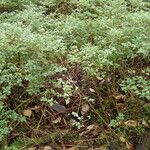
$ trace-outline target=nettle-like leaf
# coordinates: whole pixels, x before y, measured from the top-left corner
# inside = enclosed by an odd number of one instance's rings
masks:
[[[10,83],[16,81],[17,83],[25,80],[29,81],[29,88],[32,93],[37,92],[44,82],[47,76],[51,76],[59,72],[64,71],[64,67],[58,66],[60,65],[55,63],[66,53],[66,47],[61,36],[57,35],[53,30],[45,30],[44,27],[50,23],[48,19],[43,19],[42,11],[37,13],[36,9],[32,8],[28,13],[26,10],[15,15],[13,18],[18,20],[17,22],[13,22],[16,20],[8,19],[7,17],[6,22],[1,23],[1,33],[0,48],[2,55],[3,64],[1,64],[2,74],[7,74],[2,76],[2,78],[8,74],[11,78],[5,82]],[[11,89],[15,84],[12,83],[9,87],[11,91]],[[43,26],[43,32],[40,31]],[[42,24],[40,22],[43,20]],[[10,69],[11,64],[12,68]],[[8,91],[7,94],[8,96]]]
[[[2,0],[0,3],[0,82],[0,101],[7,103],[12,100],[8,97],[13,97],[12,95],[16,87],[21,87],[28,96],[40,93],[42,97],[42,101],[46,102],[51,105],[60,98],[66,101],[66,105],[70,102],[73,92],[72,81],[70,82],[67,78],[63,77],[62,80],[56,81],[60,78],[60,73],[64,72],[78,64],[85,75],[94,76],[103,80],[104,77],[101,77],[101,70],[107,73],[107,71],[118,67],[127,66],[126,62],[131,61],[136,58],[142,58],[144,62],[148,62],[150,57],[150,5],[148,0],[62,0],[38,0]],[[125,92],[132,92],[141,98],[149,100],[149,81],[142,77],[133,77],[126,80],[121,84],[122,88]],[[0,126],[0,135],[7,134],[10,132],[9,124],[14,121],[20,118],[16,113],[4,109],[1,111]],[[62,86],[46,89],[45,84],[48,81],[51,85],[55,81]],[[118,117],[112,121],[112,126],[118,126],[118,122],[123,119]],[[97,100],[95,97],[88,97],[89,101]],[[78,126],[80,122],[75,122]],[[62,90],[58,91],[57,92],[57,88]],[[47,95],[47,90],[49,91]]]
[[[138,96],[140,97],[138,98],[143,98],[149,100],[150,100],[150,91],[149,93],[150,89],[150,80],[146,79],[148,80],[145,79],[141,76],[134,76],[136,77],[128,78],[126,80],[122,82],[121,86],[123,91],[128,92],[132,92]]]
[[[12,129],[10,125],[8,125],[12,122],[16,121],[20,122],[24,122],[25,120],[25,118],[20,115],[18,115],[15,111],[11,110],[7,110],[3,103],[1,101],[0,104],[0,141],[1,141],[3,137],[7,135]]]

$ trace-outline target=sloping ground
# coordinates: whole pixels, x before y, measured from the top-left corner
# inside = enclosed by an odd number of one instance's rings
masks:
[[[38,149],[49,148],[58,149],[77,149],[82,150],[98,148],[104,150],[110,149],[121,150],[130,150],[146,148],[149,143],[150,113],[150,18],[150,4],[149,0],[58,0],[34,0],[30,1],[18,0],[4,0],[0,2],[0,133],[1,149],[7,150]]]

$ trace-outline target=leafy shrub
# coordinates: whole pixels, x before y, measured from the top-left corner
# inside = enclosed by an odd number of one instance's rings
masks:
[[[49,82],[49,78],[57,73],[67,70],[59,64],[59,62],[66,51],[66,47],[63,41],[61,36],[57,35],[53,29],[53,25],[51,25],[51,20],[53,23],[53,19],[49,20],[45,17],[44,19],[43,9],[38,9],[33,5],[30,6],[26,6],[28,7],[23,11],[8,13],[4,13],[0,15],[1,20],[0,27],[0,34],[1,32],[0,41],[0,101],[4,103],[12,103],[13,99],[9,99],[12,93],[16,92],[16,88],[23,88],[24,90],[18,97],[21,104],[21,95],[33,95],[39,92],[44,86],[45,81]],[[0,129],[1,138],[3,138],[3,135],[7,135],[10,131],[9,124],[14,122],[12,121],[21,119],[18,114],[13,111],[4,111],[2,106],[1,110]]]
[[[110,127],[114,127],[114,128],[119,126],[124,119],[124,114],[119,113],[117,117],[114,119],[112,119],[109,125]]]
[[[25,120],[25,118],[19,115],[14,111],[10,110],[7,110],[3,104],[1,102],[0,105],[0,141],[2,141],[3,137],[7,135],[9,132],[10,134],[11,128],[12,130],[10,123],[12,124],[12,122],[16,121],[20,122],[24,122]]]
[[[141,76],[134,76],[136,77],[128,78],[124,81],[122,82],[121,87],[122,85],[122,90],[126,92],[132,92],[136,95],[140,97],[138,98],[144,98],[148,100],[150,100],[150,80],[146,80]]]
[[[20,14],[15,15],[12,22],[11,18],[5,22],[1,22],[1,41],[0,45],[1,53],[1,84],[5,82],[3,89],[7,88],[7,94],[11,94],[9,92],[14,85],[20,85],[23,80],[29,81],[28,89],[29,93],[36,93],[42,85],[47,76],[53,75],[58,72],[64,71],[64,68],[59,66],[56,63],[59,58],[65,51],[66,47],[63,42],[60,36],[55,34],[53,35],[50,31],[43,29],[46,27],[45,23],[51,23],[47,21],[40,23],[43,16],[41,11],[36,13],[37,9],[33,7],[29,7],[30,11],[26,10]],[[19,19],[18,23],[15,19]],[[61,53],[60,49],[61,47]]]
[[[70,45],[77,46],[76,50],[69,55],[70,62],[80,62],[85,70],[90,73],[96,72],[95,74],[101,69],[105,68],[116,67],[120,65],[122,61],[130,60],[140,56],[149,58],[149,26],[150,22],[149,17],[149,11],[143,11],[141,7],[137,5],[137,11],[133,12],[130,12],[125,1],[106,1],[108,2],[96,1],[92,2],[90,1],[86,1],[86,4],[83,9],[82,6],[76,13],[76,11],[70,16],[66,18],[65,32],[67,32],[66,35],[69,35],[71,41],[67,41]],[[145,2],[142,2],[142,7],[144,7]],[[85,12],[84,8],[87,8],[86,12]],[[100,5],[100,8],[95,6]],[[92,68],[95,71],[91,71]],[[89,12],[86,14],[87,10]],[[79,3],[82,4],[82,1]],[[87,7],[90,6],[90,8]]]
[[[81,103],[82,95],[94,103],[99,99],[101,102],[101,93],[99,87],[104,85],[106,90],[102,96],[109,95],[112,87],[114,91],[115,85],[110,86],[111,82],[107,85],[106,77],[112,70],[116,70],[120,73],[121,72],[140,60],[140,63],[147,66],[149,64],[150,52],[150,5],[149,1],[143,0],[55,0],[41,0],[37,1],[13,0],[2,0],[0,3],[0,13],[0,74],[0,100],[1,104],[0,129],[1,138],[10,132],[10,124],[18,118],[22,121],[21,116],[14,112],[14,107],[22,105],[22,98],[26,101],[32,97],[36,97],[36,102],[41,103],[46,102],[51,105],[60,100],[63,100],[65,105],[70,107],[70,102],[75,99]],[[137,76],[124,79],[121,85],[123,91],[133,93],[141,98],[150,100],[149,90],[150,91],[149,80],[141,76]],[[118,114],[118,117],[109,122],[111,127],[117,127],[124,118],[123,114]],[[96,89],[89,93],[88,87],[93,81],[101,79],[95,85]],[[74,78],[68,80],[73,73],[74,68],[81,71],[74,74]],[[80,122],[73,122],[74,125],[80,127]],[[76,93],[74,91],[76,84],[78,89]],[[86,91],[78,94],[81,96],[76,95],[81,90]],[[84,118],[79,118],[80,121],[84,123]],[[21,92],[17,92],[17,89],[21,89]],[[128,119],[128,114],[124,114]],[[62,76],[62,73],[68,77]],[[78,87],[79,81],[81,85]],[[11,106],[14,102],[15,106]],[[75,110],[77,114],[80,112]],[[80,68],[75,67],[80,65]],[[72,82],[76,83],[73,86]],[[144,108],[149,110],[149,107]],[[75,82],[71,80],[76,80]]]

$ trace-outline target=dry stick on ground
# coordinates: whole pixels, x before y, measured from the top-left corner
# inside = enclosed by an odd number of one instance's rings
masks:
[[[50,133],[47,135],[41,137],[35,138],[30,138],[26,139],[25,144],[26,145],[22,148],[24,149],[28,148],[28,147],[40,145],[47,143],[51,143],[53,145],[58,138],[59,140],[60,135],[61,134],[57,132],[54,132]]]
[[[105,118],[102,117],[95,109],[91,104],[92,103],[88,102],[93,111],[103,122],[109,129],[113,134],[116,138],[120,140],[120,136],[110,127],[109,126],[109,125],[105,119]],[[79,94],[80,100],[83,94],[84,95],[82,92],[83,91],[77,91],[78,96]],[[68,77],[71,78],[71,75],[67,72]],[[66,67],[63,62],[61,59],[62,66],[63,65],[65,67]],[[102,99],[100,98],[98,94],[99,101],[100,100]],[[75,85],[73,81],[72,84],[74,84],[74,87]],[[125,141],[129,143],[127,140]],[[104,114],[106,115],[105,112]],[[97,93],[96,92],[96,94],[97,94]],[[118,149],[119,149],[119,148],[118,147]]]
[[[98,115],[98,116],[109,129],[119,140],[120,138],[120,136],[110,127],[109,126],[106,120],[97,112],[91,104],[89,101],[89,104],[95,114]],[[83,94],[84,95],[80,90],[80,92],[78,91],[79,98],[80,96],[81,98]],[[69,77],[71,76],[69,75],[68,73]],[[73,82],[73,84],[74,84],[74,83]]]
[[[106,121],[108,122],[107,115],[102,105],[102,100],[103,100],[98,91],[95,81],[93,80],[95,91],[96,89],[96,94],[100,103],[102,110],[105,116]]]

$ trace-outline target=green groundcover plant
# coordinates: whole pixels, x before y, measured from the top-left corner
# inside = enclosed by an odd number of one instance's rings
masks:
[[[44,100],[38,102],[42,104],[46,102],[53,104],[55,101],[59,102],[59,98],[65,99],[66,105],[68,105],[73,95],[74,86],[71,79],[61,78],[58,75],[69,73],[69,70],[79,64],[84,78],[88,78],[94,80],[101,77],[103,73],[109,74],[113,70],[127,71],[127,67],[134,67],[135,62],[143,64],[143,67],[148,66],[150,57],[150,2],[145,0],[38,0],[0,0],[0,140],[9,134],[15,124],[16,123],[25,121],[24,117],[21,116],[21,110],[14,108],[22,103],[22,99],[31,97],[39,94]],[[126,77],[125,73],[122,77],[120,86],[125,93],[130,92],[136,95],[140,99],[150,100],[150,96],[149,91],[150,87],[149,78],[140,76]],[[50,89],[47,88],[46,84],[51,85]],[[58,89],[62,89],[63,93],[59,91]],[[112,118],[116,118],[115,114]],[[48,96],[45,96],[48,91]],[[54,79],[58,76],[57,80]]]

